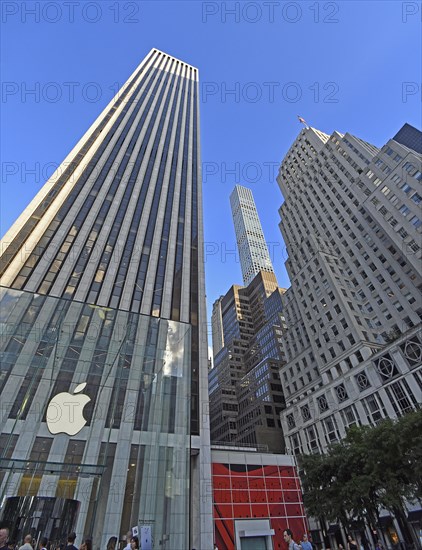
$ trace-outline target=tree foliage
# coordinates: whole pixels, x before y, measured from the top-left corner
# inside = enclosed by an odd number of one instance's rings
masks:
[[[299,460],[304,496],[304,504],[309,514],[314,517],[323,517],[330,521],[341,521],[346,527],[355,519],[369,519],[374,526],[378,524],[379,514],[383,507],[396,515],[402,513],[405,500],[411,501],[422,497],[422,409],[408,414],[396,421],[386,419],[375,427],[362,426],[349,429],[346,436],[341,442],[331,446],[325,455],[300,455]]]

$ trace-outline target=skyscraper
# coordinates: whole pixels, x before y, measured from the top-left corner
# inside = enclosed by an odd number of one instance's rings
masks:
[[[236,185],[230,197],[231,208],[240,258],[243,280],[247,286],[260,271],[274,273],[274,271],[260,221],[251,190],[240,185]]]
[[[230,198],[236,235],[241,259],[243,278],[250,282],[244,287],[234,284],[226,294],[214,302],[212,314],[212,328],[214,367],[209,374],[211,436],[212,442],[228,442],[259,446],[274,451],[281,452],[284,448],[279,415],[285,404],[278,372],[282,364],[281,334],[283,321],[281,296],[284,290],[279,288],[271,263],[262,229],[251,190],[236,184]]]
[[[274,452],[282,452],[284,448],[279,415],[284,407],[284,399],[278,372],[283,364],[281,343],[283,319],[281,298],[283,291],[278,286],[274,273],[260,272],[246,288],[234,284],[225,295],[214,303],[214,311],[221,309],[221,328],[224,344],[214,356],[214,367],[209,373],[211,437],[212,443],[234,443],[255,446]],[[213,322],[213,339],[217,333]]]
[[[5,501],[3,521],[17,517],[30,518],[34,505],[41,517],[38,527],[53,541],[75,527],[79,537],[90,532],[103,548],[111,536],[123,536],[133,525],[151,529],[155,542],[177,550],[191,546],[209,548],[212,540],[209,432],[207,409],[207,356],[203,250],[198,81],[197,69],[154,48],[18,219],[2,241],[1,293],[4,328],[1,342],[5,367],[0,382],[8,406],[2,408],[1,431],[3,468],[1,494]],[[52,398],[70,390],[70,400],[82,392],[90,399],[85,409],[86,426],[78,427],[76,418],[82,414],[77,402],[71,412]],[[26,530],[30,524],[23,522],[20,529]]]
[[[422,133],[406,124],[403,129],[381,149],[349,134],[334,133],[330,136],[312,128],[303,129],[283,160],[277,180],[285,200],[280,209],[281,219],[280,227],[290,256],[285,264],[292,284],[283,297],[287,329],[283,342],[286,358],[281,374],[287,407],[281,414],[288,451],[296,453],[324,452],[328,445],[341,439],[351,425],[375,424],[385,417],[395,418],[418,407],[422,402],[422,341],[420,335],[422,312],[420,294],[422,286],[421,273],[421,160],[417,153],[422,139]]]

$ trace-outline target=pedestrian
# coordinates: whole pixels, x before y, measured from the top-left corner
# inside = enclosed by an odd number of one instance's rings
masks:
[[[79,550],[92,550],[92,540],[88,538],[86,538],[82,544]]]
[[[300,545],[302,548],[302,550],[313,550],[311,542],[309,542],[307,533],[304,533],[302,540],[300,543]]]
[[[38,550],[47,550],[47,545],[48,541],[47,537],[42,537],[39,542],[38,548],[40,549]]]
[[[131,549],[134,550],[139,550],[139,540],[137,536],[133,536],[130,541],[131,543]]]
[[[65,549],[66,550],[78,550],[78,548],[74,545],[76,538],[76,533],[73,532],[69,534],[67,538],[67,545]]]
[[[132,534],[130,530],[126,535],[126,541],[127,543],[123,550],[131,550],[131,545],[130,541],[132,536]]]
[[[33,550],[32,543],[32,537],[29,533],[28,535],[26,535],[24,539],[24,544],[18,549],[21,550]]]
[[[1,528],[3,529],[0,529],[0,550],[8,550],[8,544],[9,533],[9,529],[5,528]]]
[[[288,544],[288,550],[301,550],[301,548],[293,539],[293,534],[291,530],[286,528],[283,532],[284,541]]]
[[[114,537],[110,537],[107,543],[107,545],[106,550],[115,550],[116,548],[116,544],[118,540],[117,537],[113,536]]]
[[[348,550],[358,550],[358,545],[355,539],[350,535],[348,535]]]

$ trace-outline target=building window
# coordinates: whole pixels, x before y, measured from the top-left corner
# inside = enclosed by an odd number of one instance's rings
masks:
[[[367,416],[368,422],[373,425],[377,424],[387,415],[380,399],[376,393],[375,393],[362,400],[363,405]]]
[[[359,390],[362,391],[366,390],[371,385],[367,376],[365,372],[362,371],[362,372],[356,375],[355,377]]]
[[[326,397],[323,394],[323,396],[318,397],[317,401],[320,412],[324,412],[329,409],[328,404]]]
[[[291,429],[295,427],[295,423],[294,416],[293,414],[288,414],[286,418],[287,418],[287,424],[290,430]]]
[[[402,351],[404,355],[408,361],[412,366],[418,364],[422,361],[422,347],[418,340],[407,340],[404,344],[400,346]]]
[[[348,395],[345,388],[344,384],[341,384],[335,388],[336,394],[339,401],[340,402],[342,402],[348,399]]]
[[[338,441],[340,439],[340,435],[338,429],[337,423],[334,416],[330,416],[323,420],[323,424],[326,440],[328,444]]]
[[[350,405],[350,406],[345,408],[340,411],[340,413],[342,420],[345,429],[349,428],[353,426],[358,426],[359,424],[359,418],[356,409],[354,405]]]
[[[390,379],[394,376],[398,374],[398,372],[393,361],[389,355],[386,355],[376,361],[375,366],[377,371],[381,376],[384,381]]]
[[[309,448],[312,453],[319,453],[320,451],[319,443],[317,438],[316,431],[314,426],[309,426],[311,427],[306,428],[305,432],[308,445]]]
[[[301,412],[303,420],[306,421],[307,421],[311,419],[311,415],[309,405],[307,404],[301,408]]]
[[[416,408],[417,402],[406,380],[401,380],[403,381],[398,381],[385,388],[386,392],[397,415],[397,416],[401,416],[406,413],[411,411]]]
[[[419,227],[422,225],[422,221],[416,216],[413,216],[410,221],[414,227],[418,228]]]
[[[295,434],[290,437],[291,445],[292,450],[293,448],[293,452],[296,456],[296,454],[302,454],[303,450],[300,436],[299,434]]]

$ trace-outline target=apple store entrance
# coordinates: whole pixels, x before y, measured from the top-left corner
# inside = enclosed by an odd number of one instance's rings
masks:
[[[74,529],[80,542],[87,536],[95,541],[94,548],[105,548],[111,536],[121,540],[131,528],[148,525],[157,546],[178,550],[189,547],[190,426],[190,347],[191,325],[121,310],[0,287],[0,350],[2,362],[0,373],[1,408],[0,425],[0,527],[9,527],[11,540],[18,540],[28,533],[35,538],[46,536],[54,548],[66,543],[67,534]]]
[[[60,533],[68,532],[72,532],[76,523],[80,502],[72,499],[64,499],[52,497],[23,496],[19,497],[11,497],[7,498],[4,506],[3,517],[3,522],[9,525],[13,525],[10,536],[12,541],[21,539],[25,534],[33,532],[34,526],[39,534],[44,533],[50,533],[50,540],[56,541],[60,539]]]

